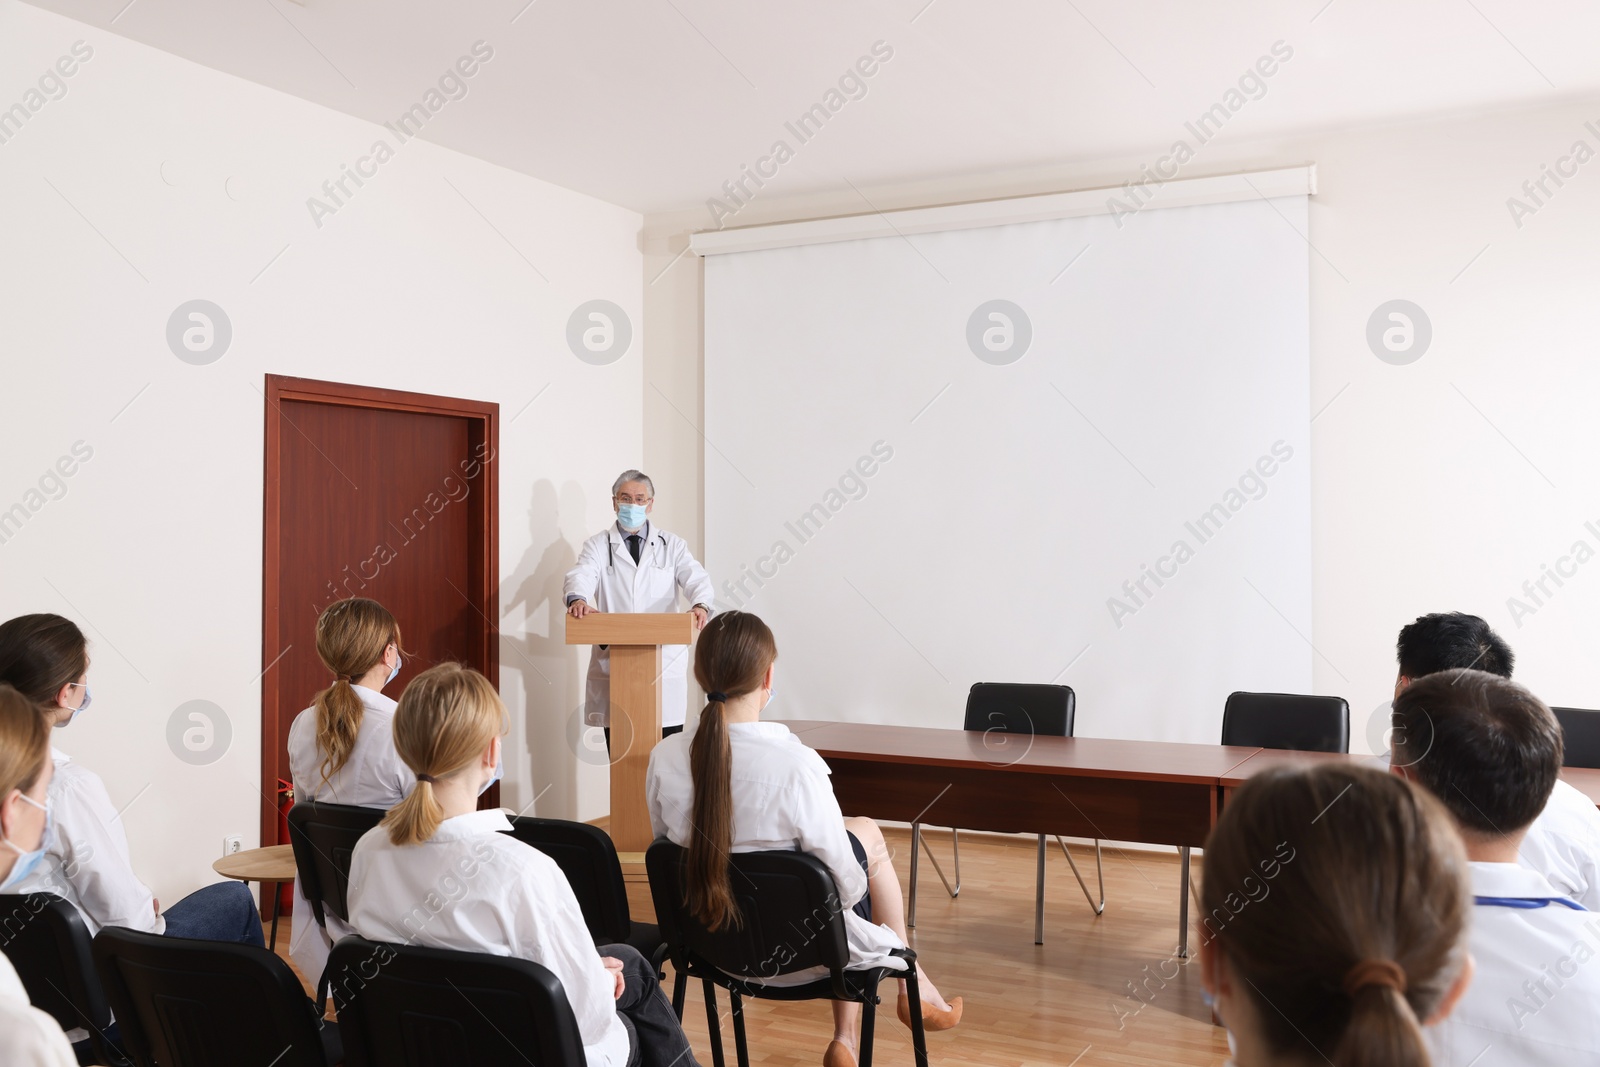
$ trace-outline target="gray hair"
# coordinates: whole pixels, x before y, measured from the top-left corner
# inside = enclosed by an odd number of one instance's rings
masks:
[[[624,484],[631,482],[640,482],[646,485],[649,495],[653,500],[654,494],[654,488],[652,480],[642,472],[636,469],[628,469],[618,476],[612,487],[612,496],[616,496]]]

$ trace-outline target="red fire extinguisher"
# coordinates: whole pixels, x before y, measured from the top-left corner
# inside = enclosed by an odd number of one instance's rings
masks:
[[[277,844],[290,844],[288,825],[288,813],[295,801],[293,783],[280,778],[277,782],[277,797],[278,819]],[[278,886],[280,914],[290,914],[292,907],[293,883],[284,883]]]

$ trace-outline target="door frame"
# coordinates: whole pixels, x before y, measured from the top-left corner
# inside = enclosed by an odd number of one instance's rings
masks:
[[[280,462],[284,400],[463,418],[469,420],[469,446],[488,445],[483,491],[470,497],[482,560],[481,577],[467,592],[478,596],[484,673],[499,690],[498,509],[499,407],[496,403],[289,376],[265,374],[265,409],[261,718],[261,844],[276,843],[278,820],[275,786],[280,770],[286,770],[287,754],[276,752],[280,721],[278,676],[271,669],[287,650],[276,645],[282,615],[277,593],[281,570],[282,487]],[[497,803],[498,785],[484,798]]]

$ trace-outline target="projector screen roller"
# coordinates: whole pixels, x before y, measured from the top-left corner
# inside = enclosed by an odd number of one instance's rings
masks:
[[[1052,682],[1076,689],[1078,735],[1216,743],[1225,696],[1235,690],[1312,691],[1307,197],[1295,196],[1035,222],[714,255],[705,260],[705,562],[718,588],[718,608],[752,610],[773,626],[780,652],[770,716],[961,727],[967,689],[976,681]]]

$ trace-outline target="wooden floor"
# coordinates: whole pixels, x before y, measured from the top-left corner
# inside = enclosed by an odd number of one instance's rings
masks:
[[[1107,908],[1095,918],[1054,841],[1048,864],[1044,946],[1033,945],[1035,847],[1031,839],[962,834],[962,894],[952,901],[925,862],[919,896],[919,925],[911,937],[925,967],[945,995],[965,997],[964,1022],[952,1031],[928,1035],[933,1064],[969,1067],[1190,1065],[1220,1067],[1228,1058],[1224,1031],[1211,1025],[1198,970],[1175,958],[1179,871],[1176,853],[1105,851]],[[832,1031],[826,1003],[782,1004],[746,1001],[752,1065],[818,1065]],[[874,1061],[883,1064],[912,1064],[909,1031],[894,1018],[892,983],[884,983]],[[692,984],[684,1013],[686,1029],[701,1067],[712,1067],[705,1011],[699,988]],[[908,875],[908,832],[885,829],[904,883]],[[646,886],[630,885],[631,906],[637,917],[653,916]],[[949,833],[925,830],[949,872]],[[719,995],[728,1065],[734,1064],[727,1000]],[[1093,889],[1093,850],[1074,847],[1074,855]],[[287,958],[288,933],[285,919],[278,940],[278,953]]]

